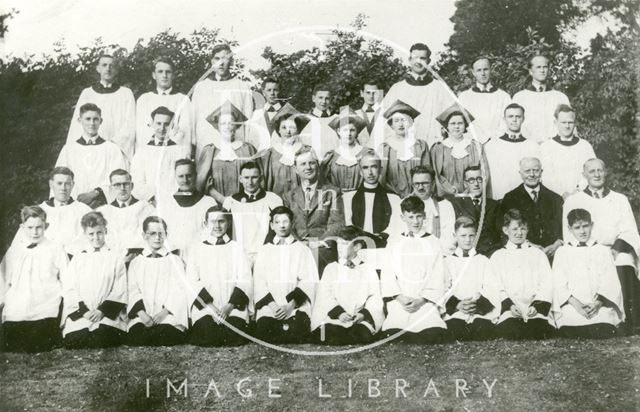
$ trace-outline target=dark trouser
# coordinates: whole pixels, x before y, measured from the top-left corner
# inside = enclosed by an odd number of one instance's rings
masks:
[[[616,266],[617,271],[621,286],[623,298],[623,303],[626,319],[624,323],[624,328],[629,332],[634,332],[634,328],[640,327],[640,282],[635,273],[635,269],[631,266]]]
[[[527,339],[545,339],[551,336],[554,330],[554,329],[545,319],[530,319],[525,323],[522,318],[511,318],[502,322],[497,325],[497,335],[503,338],[512,340]]]
[[[448,330],[451,338],[454,340],[462,341],[469,340],[488,340],[495,337],[495,326],[491,321],[484,319],[476,318],[472,323],[468,323],[460,319],[451,319],[446,321]]]
[[[106,325],[100,325],[97,329],[91,332],[87,328],[69,333],[64,337],[63,342],[65,348],[70,349],[95,348],[102,348],[115,347],[123,344],[126,336],[124,332],[117,328]]]
[[[201,318],[193,324],[189,334],[189,340],[191,344],[199,346],[237,346],[247,343],[247,339],[243,336],[237,333],[223,324],[217,324],[209,314]],[[244,320],[237,317],[231,316],[226,319],[226,322],[243,332],[247,333],[248,325]]]
[[[172,346],[181,344],[185,342],[185,333],[170,325],[162,324],[149,327],[146,327],[142,324],[136,324],[128,331],[128,341],[130,345],[137,346]]]
[[[397,337],[395,340],[402,343],[417,344],[423,344],[442,343],[448,339],[448,333],[446,329],[438,327],[434,327],[432,328],[428,328],[416,333],[410,332],[405,332]],[[386,337],[388,337],[397,333],[401,332],[401,329],[390,329],[384,332]]]
[[[595,339],[607,339],[615,336],[617,332],[616,327],[610,324],[604,323],[598,323],[598,324],[579,326],[564,326],[559,329],[558,335],[564,338]]]
[[[310,335],[310,321],[308,316],[303,312],[298,311],[293,317],[285,320],[279,320],[269,317],[263,317],[257,320],[255,330],[256,337],[264,341],[275,344],[300,343],[308,343]]]
[[[4,341],[6,351],[13,352],[30,352],[28,353],[48,351],[60,345],[61,333],[59,326],[59,320],[56,318],[46,318],[41,320],[31,321],[22,321],[16,322],[8,321],[3,323]]]
[[[321,344],[334,345],[368,344],[373,341],[373,335],[367,327],[361,324],[357,324],[347,328],[342,326],[331,324],[324,324],[324,335],[321,331],[322,326],[315,331],[314,336]]]

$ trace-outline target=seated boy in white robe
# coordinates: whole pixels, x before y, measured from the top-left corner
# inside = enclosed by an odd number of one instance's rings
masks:
[[[9,249],[0,264],[0,310],[2,317],[3,339],[6,351],[17,352],[37,352],[50,350],[60,342],[60,333],[58,316],[62,297],[63,278],[66,274],[67,266],[67,256],[60,244],[49,240],[44,235],[47,225],[45,211],[38,206],[26,206],[21,211],[21,227],[25,242],[15,242]]]
[[[311,317],[311,327],[316,337],[319,335],[321,343],[332,345],[359,344],[366,344],[371,342],[374,336],[380,329],[384,317],[379,278],[374,267],[365,263],[362,259],[358,257],[358,253],[362,248],[371,247],[375,248],[375,242],[363,236],[361,230],[354,226],[347,226],[340,231],[337,242],[338,262],[329,263],[324,270],[319,285]]]
[[[547,257],[541,249],[530,244],[527,240],[528,228],[526,218],[518,209],[510,209],[504,214],[503,231],[508,238],[506,245],[502,248],[497,250],[490,258],[492,269],[500,284],[501,313],[498,322],[498,335],[507,339],[541,339],[550,335],[553,330],[553,320],[550,312],[551,308],[553,287],[551,270]]]
[[[79,110],[80,115],[78,120],[82,125],[83,133],[77,140],[69,142],[62,148],[55,166],[66,166],[75,172],[75,183],[71,194],[80,201],[94,208],[110,201],[109,190],[109,174],[116,169],[127,169],[127,161],[123,153],[118,145],[101,137],[98,132],[102,119],[102,110],[93,103],[86,103],[81,106]]]
[[[204,224],[207,234],[203,240],[195,243],[188,249],[187,262],[187,275],[193,287],[193,295],[198,295],[192,300],[190,340],[192,344],[200,346],[236,346],[246,342],[246,338],[227,326],[230,326],[246,334],[250,315],[253,311],[249,297],[253,296],[252,289],[252,279],[249,259],[240,243],[230,239],[228,232],[232,225],[231,213],[219,206],[214,206],[208,209],[204,217]]]
[[[593,225],[590,213],[583,209],[572,209],[567,216],[569,230],[576,240],[559,248],[555,255],[553,263],[554,289],[554,305],[558,308],[556,312],[556,321],[561,336],[583,338],[607,338],[616,335],[616,327],[625,319],[621,287],[612,255],[608,247],[599,244],[590,237]]]
[[[307,343],[310,333],[310,315],[319,278],[317,266],[310,248],[293,237],[292,232],[293,212],[285,206],[279,206],[272,210],[270,217],[270,226],[275,234],[270,242],[263,245],[258,251],[254,267],[254,296],[256,315],[256,324],[255,331],[258,338],[275,344],[292,343]]]
[[[117,346],[123,343],[127,326],[126,310],[127,296],[126,271],[123,258],[121,254],[105,245],[107,230],[107,221],[100,212],[89,212],[82,218],[81,223],[86,241],[86,247],[73,258],[69,266],[64,287],[63,326],[62,334],[64,346],[69,349],[107,347]]]
[[[440,243],[436,237],[427,233],[424,225],[425,213],[424,202],[416,196],[409,196],[401,202],[402,218],[406,226],[406,231],[399,236],[389,238],[386,250],[386,258],[381,273],[381,293],[386,306],[387,316],[381,327],[386,336],[397,335],[402,341],[410,343],[433,343],[443,341],[447,336],[446,325],[441,315],[444,311],[445,271]]]
[[[127,308],[129,320],[128,337],[130,344],[140,346],[169,346],[183,343],[188,325],[188,314],[187,283],[183,260],[173,252],[169,252],[165,247],[165,240],[167,236],[167,226],[164,220],[156,216],[149,216],[143,223],[144,237],[147,245],[140,255],[133,259],[130,264],[128,274],[128,304]]]
[[[500,287],[491,270],[489,259],[483,255],[477,254],[474,247],[477,231],[477,225],[474,220],[466,216],[462,216],[455,221],[455,236],[458,246],[452,255],[446,256],[444,260],[447,274],[447,295],[445,320],[451,337],[456,340],[484,340],[491,339],[494,335],[496,322],[500,313],[500,302],[499,297]]]

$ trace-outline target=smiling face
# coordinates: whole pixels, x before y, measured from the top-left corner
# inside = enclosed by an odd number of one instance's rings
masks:
[[[276,214],[270,223],[270,226],[277,236],[281,238],[287,238],[291,233],[291,220],[287,214]]]
[[[173,79],[174,75],[173,70],[170,64],[162,62],[158,62],[155,66],[152,76],[156,82],[157,88],[162,90],[166,90],[172,87]]]
[[[205,223],[206,230],[214,237],[218,238],[224,236],[227,232],[229,225],[227,217],[223,212],[219,211],[220,212],[212,212],[207,215],[207,219]]]
[[[88,227],[84,228],[84,234],[90,245],[94,248],[102,248],[105,243],[105,239],[107,232],[107,228],[101,225],[97,225],[93,227]]]
[[[288,139],[298,135],[299,131],[295,122],[293,118],[289,118],[280,122],[280,124],[278,132],[280,136],[284,139]]]
[[[510,108],[505,111],[504,118],[507,125],[509,131],[515,133],[520,133],[521,127],[524,120],[524,114],[522,110],[518,108]]]
[[[273,82],[269,82],[264,84],[262,89],[262,93],[265,98],[267,103],[272,104],[272,105],[276,103],[279,96],[279,85]]]
[[[162,248],[167,235],[166,231],[161,223],[153,222],[148,224],[147,230],[144,233],[144,238],[147,244],[151,249],[151,250],[156,251]]]
[[[404,113],[396,112],[391,117],[390,125],[392,129],[395,133],[397,137],[403,138],[407,135],[407,131],[413,124],[413,119],[408,115]]]
[[[481,59],[476,61],[473,65],[472,70],[473,75],[477,82],[478,83],[484,85],[488,84],[490,81],[491,70],[490,63],[488,59]]]
[[[212,57],[211,62],[213,70],[216,75],[220,77],[225,77],[228,75],[230,66],[232,62],[232,54],[227,50],[220,50]]]
[[[461,139],[466,129],[465,122],[463,115],[454,115],[449,118],[447,125],[448,137],[456,139]]]
[[[422,75],[426,73],[428,65],[430,61],[429,53],[425,50],[413,50],[411,53],[409,58],[410,68],[412,72],[418,75]]]
[[[476,236],[476,229],[473,227],[461,227],[456,231],[455,236],[458,247],[460,247],[463,251],[467,251],[472,249]]]
[[[192,166],[187,164],[181,165],[175,168],[175,173],[176,181],[178,185],[180,191],[185,192],[193,192],[195,185],[195,174]]]
[[[366,183],[370,185],[375,185],[378,183],[380,174],[380,160],[372,156],[366,156],[361,160],[360,165],[360,171],[361,175]]]
[[[357,135],[358,133],[356,127],[350,123],[340,126],[338,130],[338,135],[341,142],[342,143],[348,146],[354,146],[356,142]]]
[[[324,91],[320,90],[315,93],[312,97],[312,102],[314,103],[314,107],[318,110],[323,111],[329,109],[330,99],[330,91]]]
[[[583,220],[578,220],[568,227],[570,231],[576,239],[577,241],[586,243],[590,238],[593,226],[591,222]]]
[[[60,202],[65,203],[68,201],[71,195],[71,192],[74,186],[74,181],[72,177],[68,175],[62,174],[56,174],[49,181],[49,186],[53,194],[54,199]]]
[[[402,212],[401,217],[406,226],[407,230],[415,234],[419,233],[422,228],[425,218],[424,212],[413,212],[406,211]]]
[[[541,83],[545,82],[548,76],[549,70],[548,59],[543,56],[537,56],[532,59],[530,64],[529,73],[533,79]]]
[[[20,225],[23,232],[31,243],[39,243],[43,239],[45,231],[48,225],[42,218],[38,217],[29,217],[25,222]]]
[[[507,226],[503,226],[503,231],[508,238],[510,242],[516,245],[519,245],[524,243],[527,237],[528,229],[527,225],[520,221],[512,220]]]
[[[607,173],[604,163],[601,160],[597,159],[586,161],[583,167],[583,175],[587,181],[589,187],[596,190],[600,189],[605,186]]]
[[[540,161],[538,159],[530,158],[526,158],[521,160],[520,164],[520,168],[519,172],[522,180],[525,185],[532,188],[537,187],[541,180],[542,169]]]
[[[575,112],[559,112],[556,120],[555,121],[559,136],[567,138],[572,136],[575,128]]]
[[[98,134],[99,128],[102,122],[101,114],[96,111],[89,110],[79,115],[79,122],[80,122],[84,132],[88,136],[95,136]]]
[[[113,83],[118,73],[118,68],[116,63],[112,57],[104,56],[100,58],[96,67],[96,70],[100,76],[100,80],[106,83]]]
[[[297,174],[299,175],[301,179],[307,180],[313,183],[317,180],[318,172],[318,161],[312,153],[308,152],[300,155],[295,158],[295,165]]]

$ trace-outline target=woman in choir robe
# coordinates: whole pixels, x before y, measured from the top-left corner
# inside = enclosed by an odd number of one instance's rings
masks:
[[[237,193],[240,187],[239,182],[240,167],[245,163],[251,160],[256,151],[252,145],[236,139],[236,132],[248,118],[230,102],[226,101],[223,105],[217,108],[207,119],[221,133],[217,144],[208,144],[203,148],[197,163],[197,190],[203,193],[207,193],[207,186],[211,186],[225,197]]]
[[[38,206],[26,206],[21,211],[21,230],[24,236],[12,244],[0,264],[0,312],[2,312],[2,326],[4,349],[11,352],[38,352],[51,350],[60,343],[59,313],[68,262],[66,253],[61,245],[47,239],[44,235],[47,225],[45,211]]]
[[[553,292],[552,273],[547,257],[541,249],[532,245],[526,240],[528,231],[526,219],[522,213],[516,209],[511,209],[504,214],[503,231],[508,238],[506,245],[495,252],[490,259],[493,272],[500,283],[501,289],[500,296],[501,306],[497,329],[498,336],[508,339],[540,339],[548,337],[553,332],[552,296]]]
[[[443,141],[435,143],[431,150],[431,160],[436,176],[437,191],[439,197],[450,196],[464,192],[464,170],[470,166],[479,166],[486,167],[486,161],[482,145],[470,137],[465,135],[470,121],[474,120],[473,116],[458,105],[454,104],[442,113],[437,119],[443,125],[445,137]]]
[[[366,122],[358,116],[347,106],[344,110],[329,123],[329,126],[336,131],[340,142],[337,148],[332,150],[327,153],[321,163],[322,175],[325,183],[330,183],[340,188],[344,194],[345,192],[356,190],[362,182],[362,178],[359,168],[359,160],[368,148],[364,148],[358,141],[357,138],[360,133],[366,126]]]
[[[190,340],[192,344],[200,346],[236,346],[246,342],[246,338],[227,326],[229,325],[246,334],[250,316],[253,312],[250,299],[253,295],[250,262],[241,244],[230,238],[228,233],[231,228],[231,213],[219,206],[213,206],[206,212],[204,222],[207,234],[202,241],[195,243],[189,250],[187,256],[187,275],[197,296],[191,300],[191,313],[192,327],[190,331]]]
[[[292,230],[293,212],[285,206],[279,206],[272,210],[270,217],[270,226],[275,234],[270,242],[263,245],[258,251],[254,268],[254,295],[256,315],[255,333],[259,339],[276,344],[293,343],[306,343],[310,338],[310,316],[319,279],[317,266],[310,248],[293,237]]]
[[[281,197],[286,193],[298,187],[300,183],[294,164],[295,153],[303,147],[311,147],[303,144],[300,140],[299,134],[310,121],[308,116],[299,112],[290,104],[286,103],[276,114],[273,119],[273,128],[279,136],[272,139],[272,146],[267,150],[257,154],[256,158],[262,166],[266,191],[272,192]]]
[[[590,238],[593,225],[590,213],[583,209],[572,209],[567,216],[569,229],[575,239],[574,243],[569,242],[559,248],[555,254],[553,263],[554,289],[554,304],[556,308],[556,321],[559,328],[559,334],[564,337],[591,338],[606,338],[615,336],[617,326],[625,320],[621,286],[610,249]]]
[[[333,262],[326,266],[319,284],[311,319],[311,327],[316,338],[319,334],[320,342],[331,345],[362,344],[370,343],[380,328],[384,319],[382,299],[380,293],[380,283],[375,268],[371,265],[366,264],[358,255],[359,251],[367,246],[366,242],[359,229],[354,226],[348,226],[341,230],[337,243],[338,255],[338,262]]]
[[[164,245],[167,234],[165,221],[157,216],[149,216],[143,223],[144,238],[147,245],[143,250],[142,254],[133,259],[130,264],[128,274],[128,303],[127,308],[129,320],[128,333],[129,344],[137,346],[169,346],[183,343],[188,325],[188,316],[187,281],[182,259],[173,252],[169,252]]]
[[[127,327],[126,309],[127,299],[127,280],[124,260],[119,250],[111,250],[105,243],[107,228],[107,221],[100,212],[89,212],[82,218],[81,223],[86,241],[86,248],[74,257],[69,265],[66,285],[64,289],[63,326],[62,334],[64,346],[69,349],[108,347],[118,346],[123,343]]]
[[[452,338],[456,340],[484,340],[491,339],[495,333],[495,324],[498,320],[500,304],[499,296],[500,288],[498,283],[491,270],[489,259],[483,255],[476,253],[474,245],[477,232],[477,224],[470,217],[462,216],[455,221],[455,236],[457,244],[456,250],[444,259],[447,276],[446,280],[447,294],[445,322]]]
[[[386,256],[381,273],[381,293],[386,306],[386,317],[381,329],[387,337],[402,333],[398,338],[406,343],[432,343],[441,342],[447,337],[446,324],[441,316],[444,312],[445,272],[440,244],[437,238],[428,234],[423,224],[425,214],[423,201],[415,196],[409,196],[401,202],[402,217],[407,229],[399,236],[389,238],[386,250]]]
[[[414,120],[420,113],[411,106],[397,99],[384,113],[383,116],[393,131],[393,135],[388,136],[382,144],[374,148],[383,161],[383,169],[385,172],[381,179],[402,198],[410,194],[412,190],[410,170],[419,165],[430,166],[430,159],[428,145],[425,140],[415,135],[419,132],[414,128]]]

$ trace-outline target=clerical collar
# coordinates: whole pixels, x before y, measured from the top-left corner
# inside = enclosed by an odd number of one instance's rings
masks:
[[[576,247],[590,247],[598,243],[597,242],[595,239],[591,238],[586,242],[581,242],[576,240],[572,240],[568,242],[571,246]]]
[[[100,82],[97,83],[93,85],[92,84],[92,88],[96,93],[103,94],[107,94],[116,92],[120,87],[116,82],[108,86],[105,85]]]
[[[239,191],[231,196],[234,200],[244,203],[250,203],[255,202],[262,199],[266,197],[266,192],[262,188],[258,188],[256,192],[252,194],[246,193],[242,187]]]
[[[320,110],[314,107],[310,113],[313,116],[319,118],[326,118],[331,116],[331,111],[328,109],[324,110]]]
[[[499,137],[503,140],[512,143],[519,143],[528,140],[524,138],[519,132],[517,133],[510,131]]]
[[[510,241],[507,241],[504,247],[504,248],[509,250],[520,249],[526,249],[532,246],[530,244],[526,239],[522,244],[518,245],[515,244]]]
[[[596,198],[603,198],[607,196],[610,192],[609,188],[605,186],[604,186],[600,189],[593,190],[587,186],[584,190],[584,194],[585,193],[591,197]],[[599,196],[601,197],[596,197]]]
[[[275,245],[284,244],[284,245],[288,245],[292,244],[295,240],[295,238],[291,235],[287,236],[286,238],[282,238],[276,235],[271,242]]]
[[[580,139],[577,136],[573,135],[570,140],[564,140],[558,135],[557,135],[552,139],[556,142],[562,145],[567,146],[572,146],[578,143]]]
[[[495,90],[493,85],[490,83],[485,84],[487,85],[483,85],[479,83],[475,83],[477,84],[472,87],[472,91],[476,92],[477,93],[491,93]]]
[[[69,205],[74,202],[74,200],[71,196],[65,203],[59,201],[53,197],[52,197],[45,202],[48,206],[53,207],[61,207]]]
[[[161,141],[157,140],[154,136],[147,144],[151,146],[172,146],[177,144],[174,141],[169,138],[165,138],[165,140]]]
[[[124,202],[120,201],[117,199],[112,202],[111,203],[112,206],[119,208],[124,208],[132,205],[138,202],[138,200],[134,196],[130,196],[128,200]]]
[[[142,254],[143,256],[153,258],[165,257],[171,253],[164,246],[160,249],[156,251],[154,251],[147,246],[143,249]]]
[[[99,145],[105,143],[105,140],[101,137],[97,135],[97,136],[92,139],[90,139],[86,140],[84,136],[80,137],[81,138],[75,141],[81,145],[87,146],[94,145]]]
[[[463,251],[459,246],[454,252],[453,255],[459,257],[471,257],[476,255],[477,253],[475,249],[476,248],[473,248],[467,251]]]
[[[161,90],[160,88],[156,88],[156,89],[154,92],[155,94],[160,95],[170,95],[178,93],[174,91],[173,87],[171,87],[165,90]]]
[[[210,234],[206,234],[208,235],[205,235],[203,243],[210,245],[218,245],[225,244],[229,243],[231,239],[230,239],[228,235],[226,234],[219,238]],[[220,240],[224,243],[221,243],[219,239],[222,239]]]
[[[371,185],[365,182],[362,183],[362,188],[364,192],[374,193],[378,191],[379,185],[377,182],[375,185]]]
[[[424,75],[416,76],[413,75],[413,73],[409,73],[405,78],[405,80],[409,85],[416,86],[424,86],[430,84],[433,80],[433,78],[429,72],[427,71]]]

